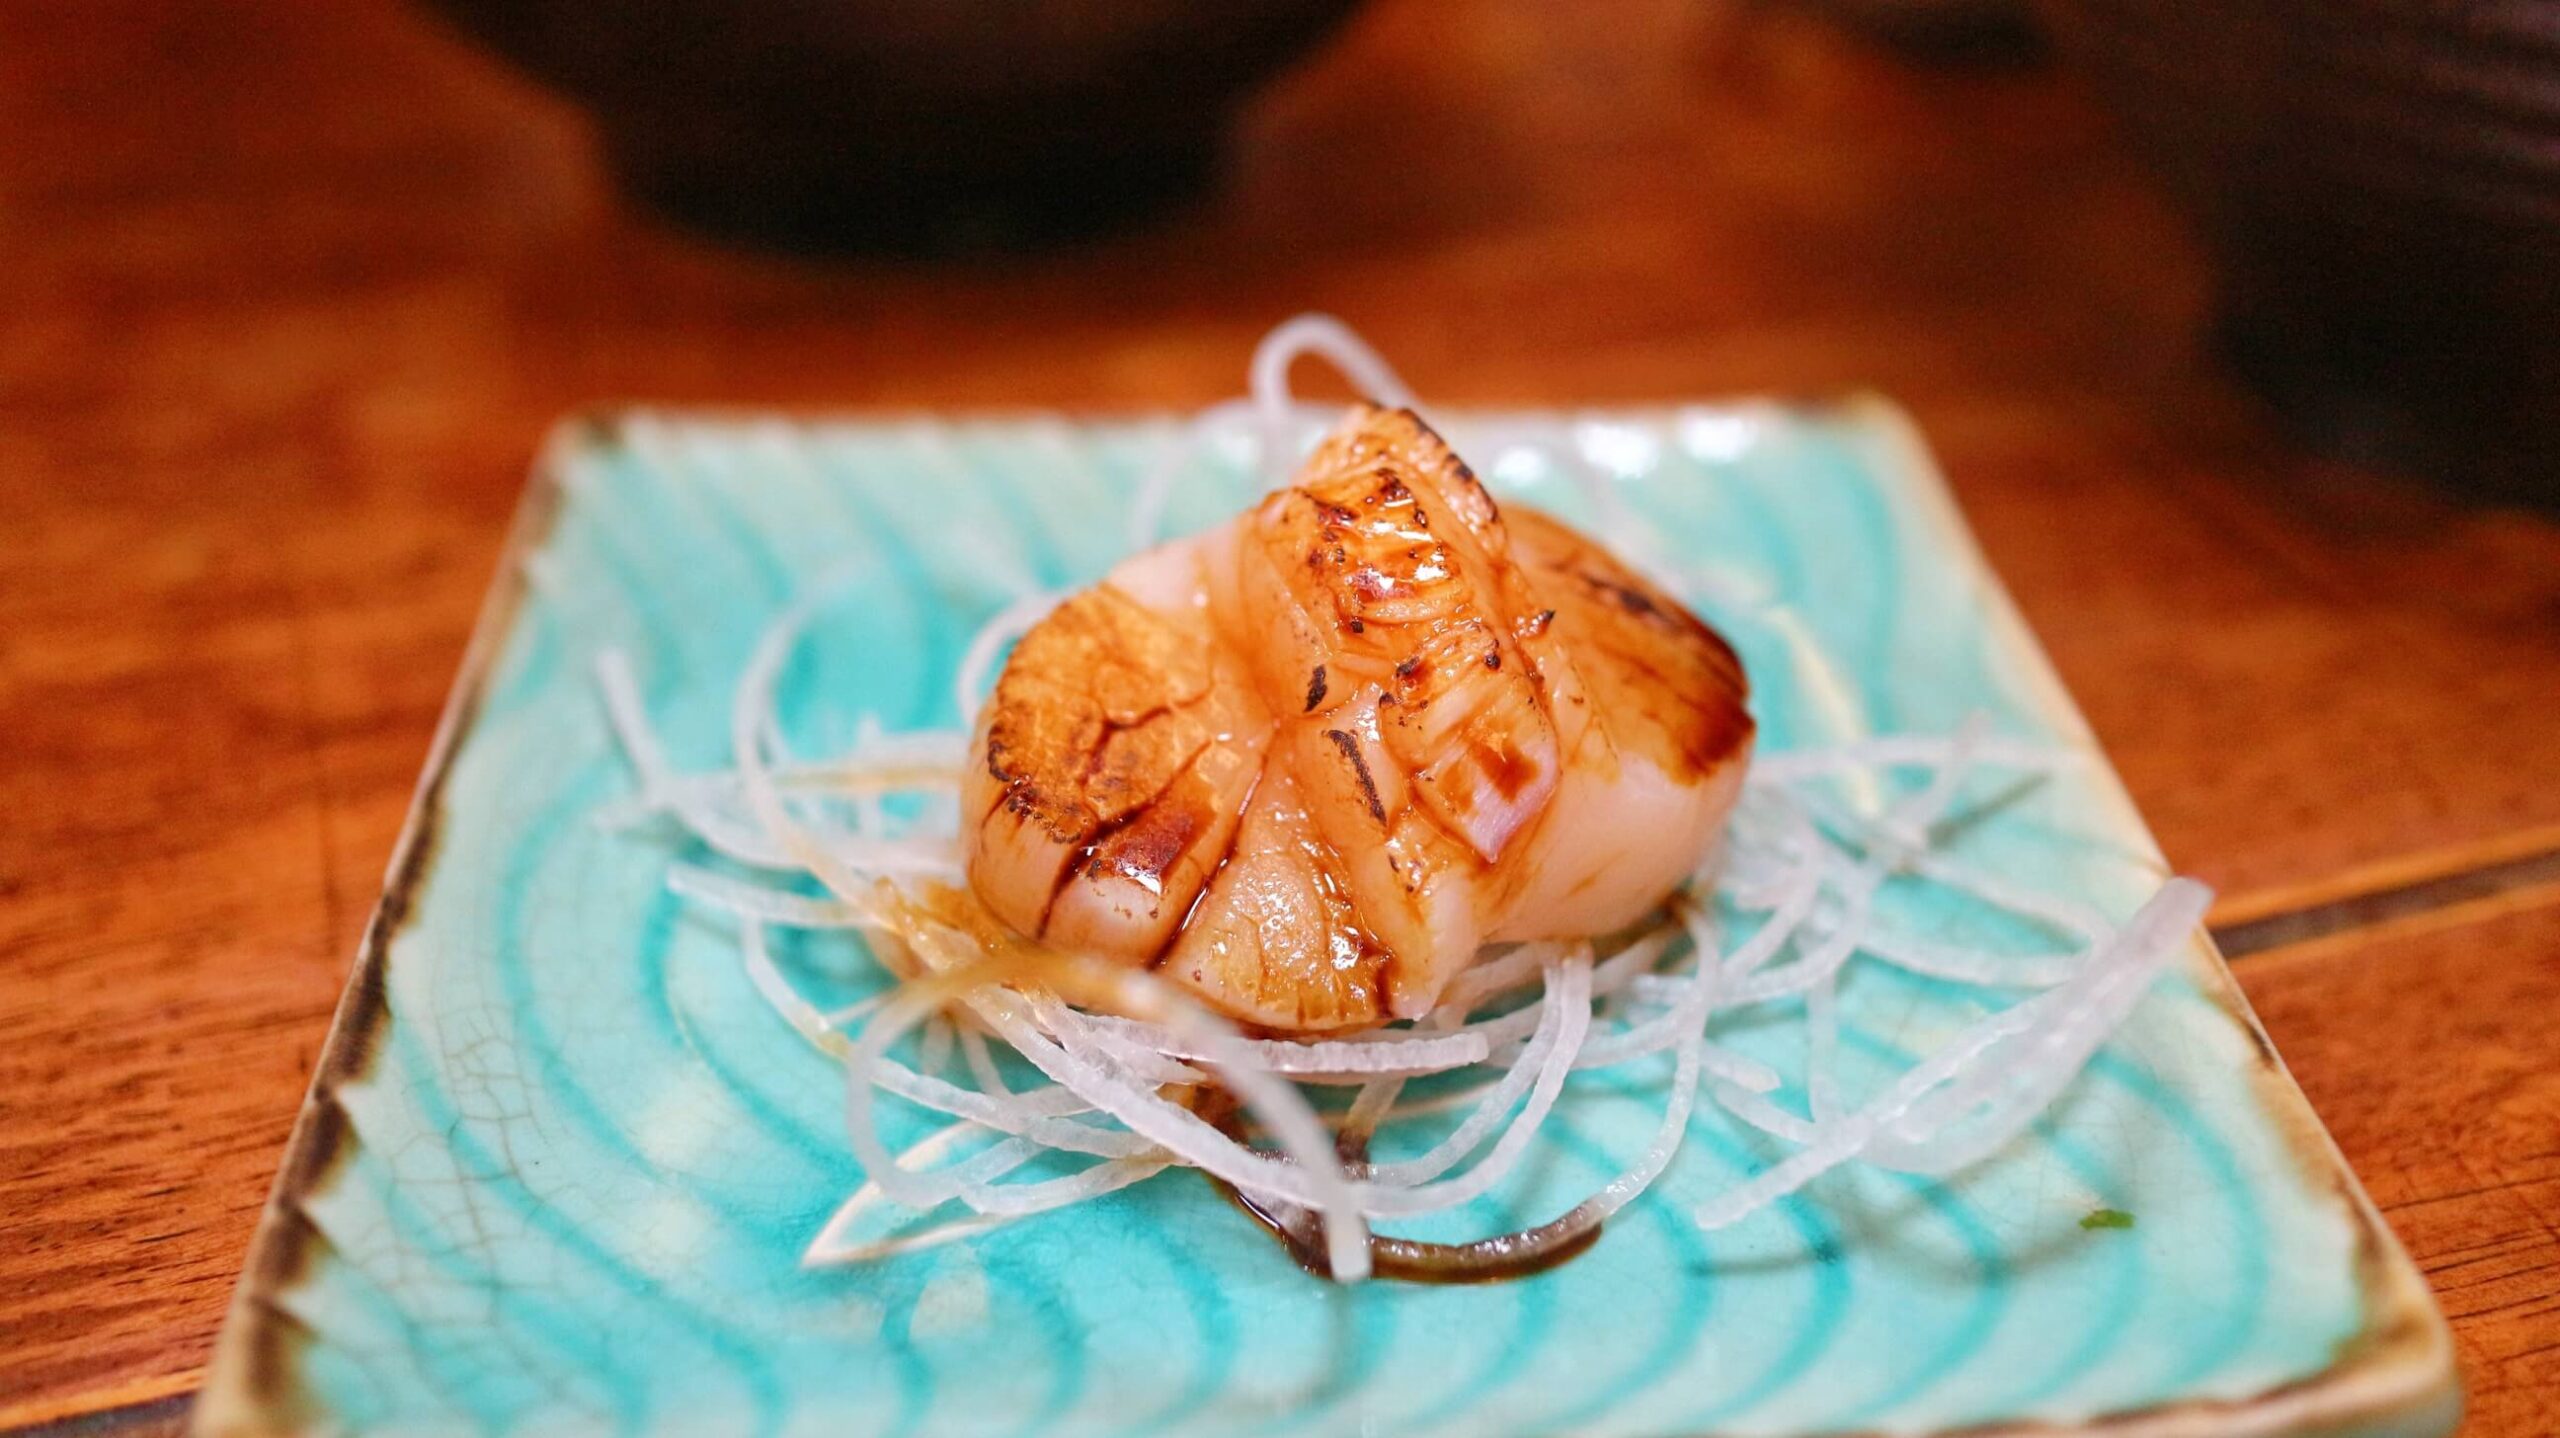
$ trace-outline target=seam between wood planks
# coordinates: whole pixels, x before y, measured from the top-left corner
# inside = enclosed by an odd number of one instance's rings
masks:
[[[2213,934],[2226,959],[2237,961],[2280,948],[2290,954],[2482,920],[2560,898],[2560,836],[2541,832],[2549,846],[2452,872],[2439,873],[2215,926]]]
[[[44,1407],[43,1416],[24,1421],[15,1414],[0,1414],[0,1438],[105,1438],[149,1428],[153,1432],[183,1432],[187,1415],[195,1401],[203,1370],[191,1367],[184,1372],[117,1385],[88,1394],[70,1395]]]
[[[2311,880],[2242,890],[2217,902],[2208,918],[2218,934],[2301,912],[2330,908],[2371,897],[2463,878],[2560,853],[2560,824],[2530,826],[2485,837],[2346,866]]]

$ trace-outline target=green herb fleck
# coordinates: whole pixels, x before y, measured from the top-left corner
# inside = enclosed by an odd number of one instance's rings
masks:
[[[2131,1229],[2135,1224],[2135,1218],[2131,1213],[2113,1208],[2099,1208],[2079,1219],[2079,1226],[2086,1231]]]

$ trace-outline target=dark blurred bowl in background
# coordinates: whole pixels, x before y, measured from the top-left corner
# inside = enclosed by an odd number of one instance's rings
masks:
[[[788,249],[925,253],[1014,248],[1113,229],[1205,188],[1233,113],[1250,89],[1323,38],[1359,0],[428,0],[473,36],[592,111],[622,182],[647,202],[694,228]]]
[[[2046,58],[2046,41],[2027,0],[1794,0],[1802,8],[1868,36],[1921,63],[1966,66],[2022,66]]]
[[[2226,355],[2300,436],[2332,453],[2485,490],[2560,498],[2560,4],[2549,0],[2050,0],[2046,17],[2065,50],[2086,65],[2129,130],[2198,218],[2221,266],[2220,342]]]

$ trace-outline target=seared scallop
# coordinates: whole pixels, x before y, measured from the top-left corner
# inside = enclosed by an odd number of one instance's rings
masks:
[[[1039,942],[1163,969],[1231,1017],[1277,1033],[1337,1032],[1426,1013],[1487,941],[1602,934],[1639,920],[1699,865],[1735,797],[1753,734],[1741,665],[1715,632],[1594,542],[1542,514],[1500,507],[1435,433],[1411,412],[1356,406],[1287,486],[1229,525],[1140,555],[1054,611],[1016,647],[981,720],[965,792],[972,887],[1001,920]]]

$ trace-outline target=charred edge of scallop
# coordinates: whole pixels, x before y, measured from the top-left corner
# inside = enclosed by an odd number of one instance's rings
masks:
[[[1472,468],[1456,451],[1442,435],[1412,408],[1400,406],[1389,413],[1411,426],[1418,438],[1427,439],[1437,444],[1445,457],[1455,478],[1482,499],[1491,518],[1499,520],[1501,513],[1499,503]]]

